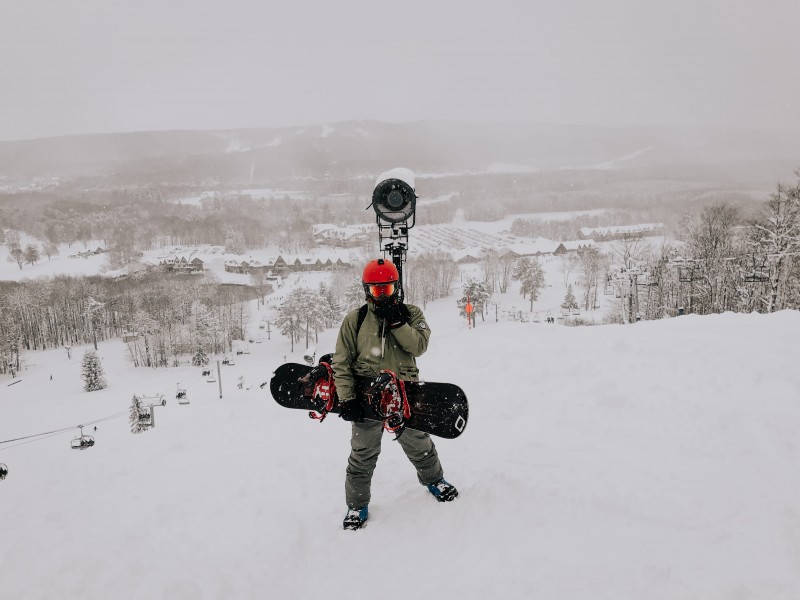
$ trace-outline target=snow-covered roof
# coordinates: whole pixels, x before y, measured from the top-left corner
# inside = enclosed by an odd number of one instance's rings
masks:
[[[591,239],[587,239],[583,240],[573,240],[561,242],[567,250],[576,250],[596,246],[596,242]]]
[[[583,227],[579,230],[583,236],[590,236],[594,234],[601,235],[615,235],[629,233],[641,233],[663,229],[664,223],[646,223],[642,224],[595,227]]]

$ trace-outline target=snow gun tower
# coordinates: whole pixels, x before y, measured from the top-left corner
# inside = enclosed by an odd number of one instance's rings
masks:
[[[367,208],[372,207],[375,211],[377,224],[379,228],[379,245],[384,257],[390,256],[393,263],[398,270],[400,287],[399,296],[402,300],[404,295],[403,286],[403,265],[408,248],[408,232],[415,224],[416,195],[415,190],[415,177],[413,172],[406,168],[396,168],[380,174],[376,180],[371,203]]]

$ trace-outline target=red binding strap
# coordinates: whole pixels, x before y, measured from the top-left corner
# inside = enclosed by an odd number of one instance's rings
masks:
[[[326,367],[327,373],[327,377],[319,377],[315,383],[312,397],[326,403],[320,413],[313,411],[309,411],[309,417],[323,422],[327,415],[332,409],[334,405],[336,396],[336,389],[331,364],[324,362],[318,363]]]
[[[388,374],[392,379],[393,386],[387,385],[381,390],[380,411],[380,416],[384,416],[384,429],[391,432],[396,432],[405,426],[405,421],[410,418],[411,414],[405,388],[405,382],[397,377],[395,373],[389,370],[383,370],[382,373]],[[396,426],[391,426],[389,422],[401,409],[403,418]]]

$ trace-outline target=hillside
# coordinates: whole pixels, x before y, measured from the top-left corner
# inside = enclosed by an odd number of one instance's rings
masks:
[[[652,128],[612,128],[524,123],[477,123],[442,121],[425,121],[399,124],[373,121],[351,121],[339,123],[286,128],[203,131],[160,131],[105,134],[0,142],[0,176],[13,179],[57,175],[67,178],[82,176],[102,176],[117,184],[212,181],[223,182],[262,181],[271,178],[319,177],[323,173],[334,177],[373,176],[390,165],[404,165],[420,173],[523,172],[569,168],[615,169],[619,168],[660,169],[693,166],[725,165],[726,177],[734,177],[741,168],[763,174],[765,169],[786,171],[786,162],[794,168],[800,157],[800,143],[795,132],[683,130]]]
[[[430,351],[418,361],[425,379],[460,382],[471,400],[470,422],[461,439],[436,441],[447,477],[462,491],[457,502],[439,506],[417,483],[411,467],[387,435],[375,477],[369,525],[358,533],[342,532],[344,471],[349,445],[348,426],[333,417],[320,425],[299,412],[279,408],[258,386],[289,353],[289,343],[275,334],[223,368],[223,396],[192,367],[147,370],[130,368],[123,343],[109,341],[99,346],[110,386],[101,392],[81,392],[79,347],[68,361],[63,349],[33,353],[18,385],[0,379],[0,441],[116,416],[98,423],[95,447],[81,453],[68,448],[76,430],[34,441],[0,444],[0,461],[9,465],[9,477],[0,483],[2,597],[34,599],[169,598],[173,600],[224,598],[403,598],[418,594],[448,599],[521,598],[647,600],[757,598],[761,600],[793,600],[800,588],[800,475],[800,409],[796,401],[800,386],[794,350],[800,314],[691,316],[632,325],[567,328],[559,325],[479,322],[476,330],[466,330],[450,298],[429,305],[426,312],[433,334]],[[128,433],[125,413],[133,393],[162,392],[170,399],[157,413],[157,428],[136,437]],[[181,407],[173,400],[177,381],[188,388],[191,404]],[[329,330],[319,340],[319,350],[332,348],[336,331]],[[251,306],[250,324],[256,333],[260,314]],[[235,388],[240,375],[249,389]]]

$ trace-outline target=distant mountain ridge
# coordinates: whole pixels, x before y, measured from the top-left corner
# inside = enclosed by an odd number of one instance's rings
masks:
[[[178,181],[210,177],[221,181],[273,176],[306,177],[328,173],[338,176],[355,176],[378,173],[388,165],[402,165],[427,172],[503,171],[509,169],[550,170],[568,168],[617,168],[780,160],[800,162],[800,137],[797,133],[742,130],[700,130],[653,128],[622,128],[522,123],[475,123],[444,121],[423,121],[399,124],[375,121],[349,121],[336,123],[293,127],[194,131],[181,130],[79,135],[29,140],[0,142],[0,177],[108,175],[133,172],[149,178]]]

